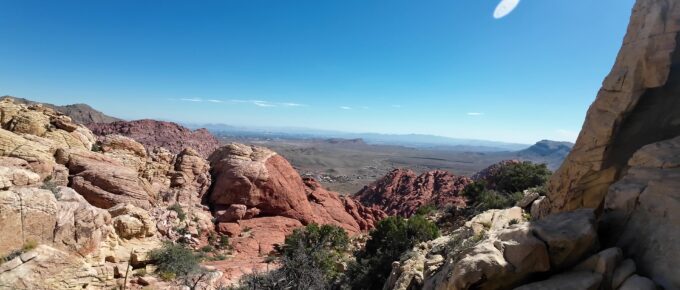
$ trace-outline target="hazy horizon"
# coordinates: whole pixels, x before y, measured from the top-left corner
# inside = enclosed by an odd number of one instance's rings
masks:
[[[499,19],[493,16],[499,0],[465,1],[438,0],[425,3],[391,1],[295,2],[258,2],[212,1],[197,5],[171,1],[153,4],[134,1],[45,3],[30,1],[0,3],[0,33],[5,41],[0,48],[0,94],[57,104],[85,103],[111,116],[127,119],[151,118],[184,123],[215,123],[239,126],[268,127],[295,127],[358,133],[422,134],[456,138],[531,144],[543,139],[574,142],[587,110],[616,57],[633,4],[633,0],[573,1],[554,2],[522,0],[514,11]]]

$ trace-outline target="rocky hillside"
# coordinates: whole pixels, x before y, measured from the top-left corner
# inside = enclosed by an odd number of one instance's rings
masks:
[[[365,187],[356,194],[356,198],[365,205],[376,206],[391,215],[397,215],[408,217],[412,215],[421,207],[427,205],[433,205],[443,207],[447,205],[458,206],[465,206],[465,199],[460,195],[465,186],[473,182],[470,178],[454,175],[448,172],[439,170],[427,172],[419,175],[408,169],[395,169],[380,179]]]
[[[627,33],[613,69],[603,82],[603,86],[589,110],[582,130],[573,150],[549,183],[549,198],[553,212],[562,212],[584,207],[597,209],[601,215],[603,229],[608,232],[606,244],[620,246],[626,255],[638,262],[639,270],[667,289],[680,289],[680,279],[676,266],[680,258],[680,216],[680,197],[677,190],[680,171],[678,139],[680,135],[680,31],[680,2],[665,0],[639,0],[635,5]]]
[[[528,148],[517,152],[517,159],[532,161],[536,163],[544,163],[552,170],[556,170],[563,162],[566,157],[570,152],[574,144],[569,142],[562,142],[547,140],[542,140]]]
[[[99,111],[98,111],[86,104],[75,104],[60,106],[47,103],[40,103],[42,105],[69,116],[73,121],[80,124],[101,123],[109,123],[117,121],[121,121],[121,119],[109,116]],[[14,102],[28,105],[39,104],[39,103],[26,99],[6,96],[0,98],[0,100],[7,98],[12,98]]]
[[[197,151],[202,157],[206,158],[219,146],[219,142],[211,133],[204,129],[191,130],[175,123],[145,119],[146,120],[126,121],[119,121],[108,123],[94,123],[86,125],[97,135],[102,136],[113,134],[117,134],[129,137],[149,148],[163,147],[176,154],[180,152],[185,148],[190,147]]]
[[[231,144],[219,149],[207,160],[189,146],[176,154],[162,147],[149,148],[129,137],[113,134],[96,137],[88,128],[72,121],[68,116],[41,105],[24,105],[5,98],[0,104],[0,232],[7,237],[0,240],[0,281],[3,286],[21,289],[108,289],[127,282],[127,287],[135,289],[150,286],[160,289],[181,289],[182,279],[168,279],[161,281],[151,275],[158,265],[150,257],[151,251],[166,247],[162,242],[172,242],[196,251],[209,247],[210,265],[204,265],[200,276],[183,277],[197,280],[201,289],[215,289],[221,284],[237,280],[243,274],[268,268],[267,257],[296,228],[312,223],[338,225],[354,235],[367,231],[379,220],[387,216],[381,210],[364,206],[355,200],[324,189],[312,179],[302,179],[286,160],[271,150],[238,144]]]

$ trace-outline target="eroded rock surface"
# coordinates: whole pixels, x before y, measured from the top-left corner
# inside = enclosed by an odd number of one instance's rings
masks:
[[[168,149],[174,154],[178,154],[186,148],[192,148],[198,152],[202,158],[207,158],[219,145],[218,140],[205,129],[201,129],[193,131],[175,123],[145,119],[143,120],[129,121],[120,121],[108,123],[98,123],[88,124],[88,126],[96,135],[103,136],[114,134],[124,135],[138,141],[150,150],[157,147],[162,147]]]
[[[421,207],[427,205],[433,205],[441,207],[448,205],[461,207],[465,207],[465,198],[461,196],[461,191],[473,181],[466,177],[454,175],[445,171],[432,171],[417,175],[413,171],[405,169],[395,169],[382,178],[360,190],[356,195],[357,199],[364,205],[375,206],[392,215],[411,216]]]

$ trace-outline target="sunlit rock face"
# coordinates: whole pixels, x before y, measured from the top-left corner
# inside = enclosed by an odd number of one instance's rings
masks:
[[[677,51],[677,40],[680,29],[680,2],[667,0],[640,0],[635,5],[626,37],[611,73],[607,76],[595,101],[591,106],[579,137],[571,153],[549,183],[550,197],[554,211],[566,211],[582,207],[601,208],[606,193],[610,185],[619,179],[633,153],[645,145],[672,138],[680,135],[680,66],[680,51]]]
[[[678,45],[680,26],[680,2],[671,0],[638,0],[634,7],[627,33],[613,69],[606,78],[596,99],[589,109],[582,131],[572,151],[562,166],[549,181],[549,198],[553,213],[583,208],[596,208],[602,220],[601,231],[606,232],[605,243],[621,247],[626,255],[634,258],[640,272],[666,288],[674,289],[680,287],[680,276],[671,274],[679,257],[671,253],[680,253],[678,217],[674,216],[680,209],[680,197],[677,190],[677,171],[680,166],[677,160],[680,150],[677,138],[680,134],[680,51]]]

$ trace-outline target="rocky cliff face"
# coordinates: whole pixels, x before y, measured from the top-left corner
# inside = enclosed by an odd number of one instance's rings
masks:
[[[217,139],[205,129],[200,129],[193,131],[175,123],[144,119],[146,120],[126,121],[121,121],[109,123],[102,123],[88,124],[88,126],[96,135],[101,136],[116,134],[126,136],[131,138],[142,144],[150,150],[154,148],[162,147],[175,154],[179,154],[184,148],[192,148],[204,158],[206,158],[218,147],[219,143]]]
[[[419,175],[410,170],[404,169],[395,169],[382,178],[364,188],[356,194],[356,198],[363,204],[377,207],[392,215],[399,215],[407,217],[411,216],[421,207],[427,205],[433,205],[441,207],[448,205],[459,206],[465,206],[465,200],[460,194],[465,187],[473,181],[469,178],[461,176],[456,176],[448,172],[439,170],[427,172]]]
[[[680,252],[678,217],[673,215],[680,209],[680,199],[676,185],[678,166],[677,157],[680,152],[675,138],[680,136],[680,51],[678,42],[680,29],[680,2],[671,0],[637,0],[624,42],[611,73],[607,76],[595,101],[590,107],[583,128],[571,154],[549,182],[549,196],[553,212],[567,211],[579,208],[596,208],[602,217],[604,231],[611,231],[611,235],[607,235],[607,243],[621,246],[625,254],[634,257],[641,272],[651,277],[659,284],[670,289],[680,288],[680,279],[673,269],[677,269],[678,256],[672,253]]]

